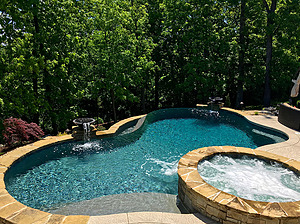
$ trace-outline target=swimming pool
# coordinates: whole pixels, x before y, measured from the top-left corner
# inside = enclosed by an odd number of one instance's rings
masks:
[[[220,145],[230,145],[254,148],[263,145],[285,141],[287,137],[281,133],[266,129],[252,124],[242,117],[233,113],[221,110],[219,114],[214,113],[204,110],[183,108],[179,109],[168,109],[156,111],[148,114],[142,127],[132,133],[130,129],[125,130],[114,137],[86,142],[71,142],[49,147],[33,153],[18,161],[6,172],[5,177],[6,188],[12,196],[25,205],[45,211],[62,206],[67,203],[91,199],[107,195],[126,193],[147,192],[154,192],[170,194],[177,194],[177,164],[181,156],[194,149],[207,146]]]

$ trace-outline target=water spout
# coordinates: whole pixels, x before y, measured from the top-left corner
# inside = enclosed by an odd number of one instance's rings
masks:
[[[90,123],[83,123],[84,135],[84,141],[89,141],[90,139]]]
[[[218,112],[220,109],[221,108],[223,107],[224,103],[222,103],[223,98],[219,97],[209,97],[208,107],[209,111],[214,112]]]
[[[78,118],[74,120],[73,119],[73,123],[79,126],[79,129],[80,127],[82,131],[83,129],[83,140],[86,141],[90,141],[90,131],[91,133],[90,128],[91,124],[95,122],[96,121],[92,118]]]

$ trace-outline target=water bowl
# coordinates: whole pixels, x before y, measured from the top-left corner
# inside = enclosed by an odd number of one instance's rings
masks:
[[[83,125],[84,123],[89,124],[93,124],[95,121],[95,119],[91,118],[77,118],[73,120],[73,123],[82,128],[83,128]]]

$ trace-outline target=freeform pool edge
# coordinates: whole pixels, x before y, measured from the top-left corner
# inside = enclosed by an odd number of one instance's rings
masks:
[[[0,223],[59,223],[74,223],[78,224],[83,223],[88,223],[90,216],[76,215],[72,215],[68,216],[53,214],[35,209],[27,206],[19,202],[8,193],[5,186],[4,177],[5,173],[11,165],[19,159],[37,150],[53,145],[65,142],[75,140],[71,135],[65,135],[61,136],[50,136],[43,139],[35,142],[15,149],[1,156],[0,157]],[[96,132],[96,137],[100,138],[112,136],[124,125],[130,122],[132,122],[146,116],[147,115],[142,115],[138,116],[132,117],[123,120],[111,126],[108,130]]]
[[[282,156],[259,150],[255,150],[247,148],[230,146],[216,146],[212,147],[206,147],[194,150],[188,153],[181,158],[178,165],[178,174],[179,178],[178,189],[178,196],[185,206],[192,212],[199,212],[219,222],[226,223],[239,223],[243,224],[258,223],[275,223],[279,224],[288,223],[300,223],[300,201],[290,202],[263,202],[248,200],[226,193],[210,185],[203,180],[198,171],[198,163],[204,159],[215,154],[226,153],[237,153],[255,156],[264,159],[268,159],[279,162],[290,169],[299,173],[300,167],[300,162]]]
[[[49,137],[31,144],[24,146],[18,148],[1,156],[0,157],[0,223],[77,223],[75,224],[86,223],[103,221],[103,223],[133,223],[142,222],[169,223],[181,223],[179,224],[188,223],[204,223],[198,217],[205,218],[197,214],[177,214],[157,212],[149,212],[127,213],[118,214],[106,216],[84,216],[74,215],[68,216],[52,214],[28,207],[19,202],[10,195],[5,188],[4,175],[7,169],[16,161],[27,154],[51,145],[61,143],[65,141],[70,141],[75,139],[70,135],[66,135],[58,137],[56,136]],[[109,130],[96,132],[97,138],[106,137],[114,135],[124,124],[139,119],[147,115],[143,115],[139,116],[133,117],[121,121],[112,126]],[[247,114],[230,108],[222,108],[224,109],[239,114],[243,116]],[[206,219],[205,223],[210,223],[212,222]],[[246,118],[249,122],[254,123],[250,121]],[[279,143],[275,145],[281,144]]]

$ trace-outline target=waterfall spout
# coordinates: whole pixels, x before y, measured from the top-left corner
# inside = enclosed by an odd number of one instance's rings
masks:
[[[90,139],[90,123],[83,123],[84,135],[84,141],[89,141]]]
[[[95,122],[96,121],[92,118],[78,118],[74,120],[73,119],[73,123],[77,125],[79,128],[79,129],[83,131],[83,140],[85,141],[89,141],[91,136],[91,129],[90,131],[91,127],[91,124]]]
[[[209,97],[209,102],[207,103],[208,105],[208,109],[213,112],[216,112],[220,110],[220,108],[222,108],[224,104],[225,103],[222,103],[223,98],[219,97]]]

